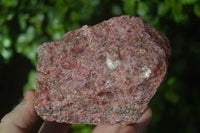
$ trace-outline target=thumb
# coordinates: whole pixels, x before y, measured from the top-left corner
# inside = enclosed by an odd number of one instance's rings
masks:
[[[151,121],[152,115],[152,110],[148,107],[143,113],[139,120],[134,124],[132,125],[135,127],[136,133],[142,133],[145,128],[149,123]]]
[[[1,121],[0,126],[0,132],[3,133],[27,133],[34,125],[38,118],[34,109],[34,90],[28,90],[23,100],[16,108],[6,115],[5,115]]]
[[[126,126],[118,125],[114,125],[110,126],[106,125],[100,125],[96,126],[92,133],[142,133],[144,129],[148,124],[150,121],[152,116],[152,112],[150,108],[147,108],[143,113],[142,115],[136,123],[127,125]]]

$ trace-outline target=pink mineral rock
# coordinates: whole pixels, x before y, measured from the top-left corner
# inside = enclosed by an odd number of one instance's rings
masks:
[[[35,107],[37,114],[45,120],[60,122],[86,124],[109,124],[107,125],[118,124],[123,125],[136,122],[146,108],[150,100],[155,93],[165,77],[167,69],[167,60],[170,56],[170,47],[168,39],[151,25],[143,23],[142,19],[137,17],[131,17],[124,15],[126,16],[115,17],[93,26],[88,26],[86,25],[77,30],[66,33],[62,39],[55,42],[45,43],[39,47],[38,58],[36,82],[36,95]]]

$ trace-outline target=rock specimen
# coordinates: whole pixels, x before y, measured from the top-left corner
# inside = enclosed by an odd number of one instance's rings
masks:
[[[45,120],[70,123],[91,124],[119,124],[123,125],[136,122],[146,108],[148,103],[157,90],[164,78],[167,70],[167,60],[170,55],[170,48],[168,39],[161,33],[150,25],[144,24],[141,18],[126,16],[118,16],[93,26],[86,26],[74,31],[66,33],[62,39],[55,42],[45,43],[40,46],[38,54],[37,74],[36,79],[36,95],[35,107],[37,114]]]

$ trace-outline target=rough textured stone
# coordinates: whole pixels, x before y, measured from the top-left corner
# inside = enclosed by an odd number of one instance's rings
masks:
[[[168,39],[161,33],[150,25],[144,24],[141,18],[126,16],[119,17],[115,17],[94,26],[84,26],[80,29],[68,33],[59,41],[49,43],[45,43],[39,47],[37,70],[36,83],[36,95],[35,107],[37,114],[41,116],[44,120],[70,123],[99,124],[120,124],[122,125],[136,122],[146,108],[148,103],[157,90],[164,78],[167,70],[167,60],[170,55],[170,48]]]

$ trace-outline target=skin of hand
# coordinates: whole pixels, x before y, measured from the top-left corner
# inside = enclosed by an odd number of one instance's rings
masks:
[[[23,100],[20,104],[16,106],[16,108],[2,118],[0,125],[0,133],[28,133],[30,130],[34,125],[38,119],[38,117],[35,111],[34,106],[34,90],[28,90]],[[96,126],[92,132],[93,133],[141,133],[148,124],[150,121],[152,116],[152,112],[150,108],[147,108],[144,112],[140,118],[136,123],[124,126],[116,125],[111,126],[105,125],[100,125]],[[63,123],[49,122],[45,121],[42,125],[39,131],[39,133],[68,133],[70,126],[70,124]]]

